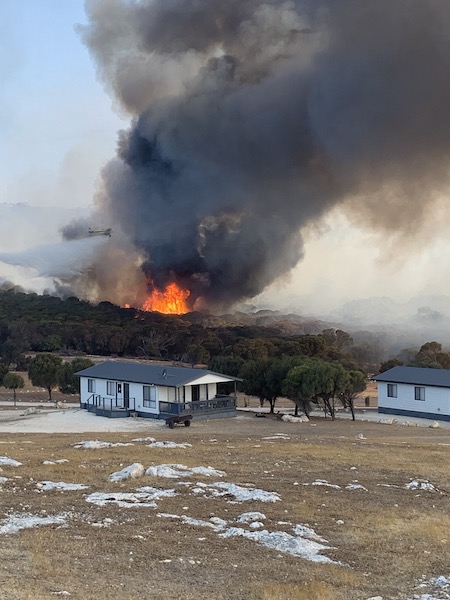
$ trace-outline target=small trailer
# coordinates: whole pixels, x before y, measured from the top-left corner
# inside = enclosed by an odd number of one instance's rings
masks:
[[[184,426],[188,427],[190,426],[193,415],[189,413],[185,414],[179,414],[168,417],[165,420],[166,425],[171,429],[173,429],[176,423],[177,424],[184,424]]]

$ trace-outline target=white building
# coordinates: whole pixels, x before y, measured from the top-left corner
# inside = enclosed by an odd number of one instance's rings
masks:
[[[450,370],[397,366],[378,375],[373,378],[378,383],[378,412],[387,414],[426,418],[450,421]]]
[[[121,417],[133,415],[152,418],[166,418],[171,415],[188,412],[199,418],[227,417],[236,415],[236,386],[237,378],[212,372],[208,370],[131,362],[107,361],[87,368],[77,373],[80,378],[80,406],[100,416]],[[230,389],[230,383],[233,390],[232,394],[220,394],[220,387],[227,383]]]

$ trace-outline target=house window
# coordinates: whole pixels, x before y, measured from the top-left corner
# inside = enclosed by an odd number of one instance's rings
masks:
[[[143,406],[145,407],[156,408],[156,387],[153,385],[149,386],[143,386]]]
[[[421,401],[425,401],[425,387],[419,387],[417,386],[414,388],[415,400]]]
[[[397,398],[398,392],[397,388],[397,384],[387,384],[387,396],[391,398]]]
[[[95,380],[93,379],[88,379],[88,393],[95,393]]]
[[[116,392],[116,382],[111,381],[107,381],[107,395],[111,396],[115,396]]]

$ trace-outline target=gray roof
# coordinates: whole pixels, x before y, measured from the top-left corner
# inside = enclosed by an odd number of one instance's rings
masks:
[[[110,380],[134,383],[151,384],[172,387],[176,387],[187,385],[201,377],[207,375],[214,375],[225,378],[229,381],[239,381],[239,379],[234,377],[213,372],[208,370],[193,368],[177,367],[161,365],[140,363],[113,361],[106,361],[87,368],[74,374],[81,377],[89,377]]]
[[[450,387],[450,370],[444,369],[423,368],[404,366],[396,366],[372,378],[377,381],[391,383],[401,383],[426,386],[445,387]]]

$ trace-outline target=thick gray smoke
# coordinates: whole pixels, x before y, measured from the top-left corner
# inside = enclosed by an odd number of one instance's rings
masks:
[[[425,211],[449,189],[450,127],[450,0],[444,0],[86,0],[89,24],[79,30],[97,63],[99,75],[120,106],[132,115],[132,127],[119,135],[117,157],[104,168],[97,208],[143,258],[142,268],[150,285],[163,287],[173,279],[191,290],[191,299],[207,306],[222,307],[255,295],[298,263],[303,254],[301,230],[337,204],[348,205],[364,222],[405,234],[419,225]]]

